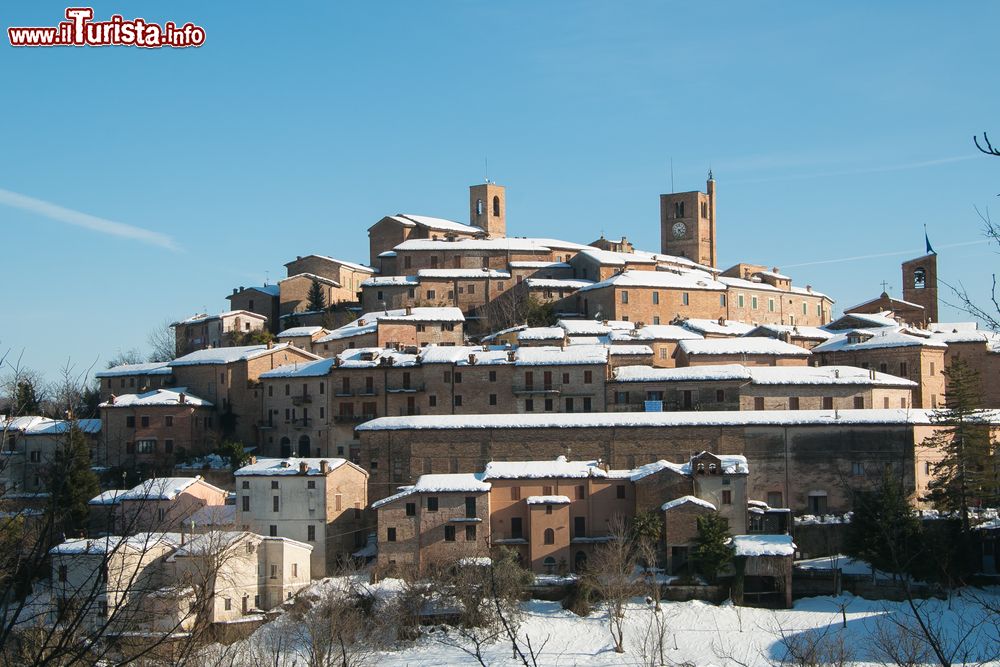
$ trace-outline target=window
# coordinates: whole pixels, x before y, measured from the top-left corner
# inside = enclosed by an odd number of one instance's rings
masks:
[[[626,499],[626,488],[624,484],[616,485],[616,499]]]
[[[775,310],[775,303],[773,298],[769,298],[768,301],[768,311],[770,312],[774,312]]]
[[[242,512],[250,512],[250,496],[245,494],[242,498]]]
[[[861,462],[852,462],[852,475],[857,477],[858,476],[864,476],[864,464]]]
[[[523,539],[523,525],[521,517],[515,517],[511,519],[510,525],[511,535],[512,539]]]
[[[575,487],[575,500],[581,500],[585,499],[585,486],[581,485]]]
[[[279,482],[275,480],[271,480],[270,487],[272,490],[279,489]]]
[[[316,540],[316,527],[313,525],[307,525],[307,541],[311,542]]]
[[[727,489],[726,490],[722,490],[721,495],[721,503],[724,505],[732,505],[732,491]]]
[[[883,373],[887,373],[888,369],[888,367],[887,363],[883,362],[879,364],[879,371]]]
[[[589,397],[583,397],[583,412],[591,412],[592,408],[592,399]]]
[[[147,454],[155,452],[155,445],[156,441],[152,439],[146,439],[144,440],[139,440],[136,444],[138,453],[143,454]]]
[[[782,492],[778,491],[772,491],[767,493],[766,502],[769,507],[783,507],[783,496]]]
[[[446,525],[444,528],[445,541],[450,542],[456,541],[456,535],[455,526],[451,525]]]
[[[737,295],[738,307],[740,308],[744,308],[745,306],[745,299],[743,294],[739,294]]]
[[[292,576],[297,578],[298,574],[298,563],[292,563]]]
[[[562,383],[565,384],[569,384],[570,380],[570,374],[568,373],[563,373],[562,376]]]
[[[717,389],[716,392],[716,401],[720,403],[724,402],[725,400],[725,390],[721,389]]]
[[[167,453],[173,453],[174,441],[171,439],[166,439],[164,442],[164,451]]]
[[[224,598],[224,609],[229,612],[232,608],[232,602],[231,598],[226,597],[228,598]]]
[[[437,403],[437,399],[436,395],[429,395],[428,399],[428,403],[430,407],[436,407]]]
[[[489,397],[489,405],[493,406],[497,405],[497,395],[495,394],[490,394]]]
[[[681,301],[682,301],[682,305],[687,306],[689,305],[690,301],[688,292],[683,292]]]
[[[277,579],[278,571],[277,565],[276,564],[272,564],[270,570],[270,578],[273,579]]]
[[[272,508],[273,512],[279,512],[280,510],[280,497],[278,496],[273,496],[273,506]]]
[[[126,426],[132,428],[136,427],[135,426],[135,417],[133,416],[127,416],[126,419]]]
[[[554,530],[551,528],[546,528],[543,534],[543,543],[547,545],[554,545]]]
[[[931,475],[931,464],[929,461],[925,461],[924,464],[924,474],[927,475]]]
[[[591,384],[593,380],[593,372],[589,370],[585,370],[587,371],[584,371],[584,383],[587,384]]]
[[[277,526],[275,525],[269,525],[269,536],[273,537],[277,537]]]
[[[521,490],[519,486],[511,486],[510,489],[510,499],[513,501],[517,501],[521,499]]]
[[[544,408],[546,412],[551,412],[553,409],[553,400],[551,399],[545,399],[544,404]]]
[[[454,398],[454,404],[457,408],[458,407],[462,406],[462,402],[463,398],[462,395],[456,395]]]
[[[173,425],[173,416],[168,415],[164,417],[164,425],[167,427],[172,427]]]
[[[935,364],[936,363],[932,362],[930,364],[930,374],[933,375],[935,374]]]
[[[249,481],[243,481],[241,485],[241,488],[244,489],[248,489],[250,488],[250,484]]]
[[[444,383],[451,383],[452,381],[452,373],[449,371],[444,371],[443,374],[443,379]]]
[[[436,294],[435,290],[427,290],[427,298],[428,300],[432,300],[436,298]]]
[[[525,411],[528,412],[533,412],[534,410],[534,404],[533,399],[526,399],[525,402]]]
[[[465,537],[466,541],[476,541],[476,525],[467,525],[465,529]]]
[[[150,420],[149,416],[142,416],[141,419],[141,426],[145,428],[150,426]]]
[[[465,514],[466,518],[475,518],[477,515],[477,505],[475,497],[465,497]]]
[[[751,309],[756,310],[758,307],[758,300],[757,296],[752,296],[751,299]]]
[[[800,401],[799,397],[789,397],[789,410],[800,410]]]
[[[60,565],[58,569],[58,578],[60,582],[66,582],[68,577],[68,567],[65,565]]]
[[[652,301],[653,305],[658,305],[659,303],[659,292],[655,291],[652,294]]]
[[[653,317],[653,324],[655,325],[659,325],[660,323],[660,317],[655,315]]]
[[[387,527],[387,533],[386,537],[388,542],[396,542],[396,527]]]
[[[914,270],[913,275],[913,287],[916,289],[921,289],[925,288],[926,282],[926,273],[925,268],[919,267]]]
[[[549,485],[544,485],[542,495],[553,495],[553,487]]]
[[[454,375],[454,380],[456,384],[461,383],[462,381],[462,373],[460,372],[455,372]]]
[[[577,537],[577,538],[586,536],[586,517],[578,516],[574,517],[573,526],[573,537]]]
[[[427,497],[427,512],[438,512],[438,497]]]
[[[627,304],[629,303],[628,296],[629,298],[628,292],[627,290],[623,290],[622,292],[621,290],[621,303],[623,304]]]
[[[493,217],[498,217],[501,215],[500,208],[500,201],[498,196],[494,196],[492,204],[493,212]]]
[[[489,381],[492,382],[496,382],[497,378],[497,376],[496,371],[489,371]]]
[[[825,492],[817,492],[819,493],[810,494],[808,498],[808,503],[809,513],[815,515],[827,514],[827,497]]]
[[[307,489],[315,489],[316,485],[315,481],[311,480],[310,480],[308,481],[307,482]]]
[[[764,397],[754,397],[754,410],[765,410],[764,401]]]
[[[833,409],[833,397],[822,397],[822,409]]]
[[[865,405],[864,404],[864,396],[856,396],[853,401],[854,409],[864,409]]]
[[[899,367],[900,371],[899,369],[900,377],[908,378],[908,368],[906,362],[900,362]]]

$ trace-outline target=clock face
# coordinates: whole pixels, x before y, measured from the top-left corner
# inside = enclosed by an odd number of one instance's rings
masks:
[[[685,236],[686,232],[686,225],[682,222],[676,222],[672,227],[672,233],[675,238],[681,238]]]

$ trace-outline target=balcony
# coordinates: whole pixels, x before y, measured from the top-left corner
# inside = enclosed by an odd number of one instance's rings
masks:
[[[311,427],[313,420],[310,418],[300,418],[291,420],[292,427],[298,429],[307,428]]]
[[[309,394],[304,394],[291,397],[293,405],[299,406],[305,404],[312,404],[312,396]]]
[[[544,386],[524,385],[526,386],[513,387],[512,390],[515,395],[560,395],[561,390],[551,385]]]
[[[387,393],[414,393],[421,392],[425,391],[425,385],[420,383],[419,385],[415,385],[396,387],[387,387],[386,390]]]
[[[377,415],[371,414],[339,414],[334,416],[334,422],[339,424],[358,423],[374,419],[378,416]]]
[[[257,427],[260,429],[273,429],[275,425],[267,420],[261,419],[257,421]]]

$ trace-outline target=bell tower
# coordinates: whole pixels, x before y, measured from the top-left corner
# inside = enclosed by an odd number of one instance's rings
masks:
[[[660,195],[661,253],[684,257],[707,266],[716,267],[717,263],[716,248],[716,186],[714,178],[710,170],[707,182],[707,193],[695,191]]]
[[[504,238],[506,234],[505,213],[505,187],[487,180],[485,183],[470,186],[470,224],[482,228],[489,238]]]
[[[924,256],[907,261],[902,264],[903,300],[923,306],[927,324],[938,322],[938,297],[936,253],[932,250]]]

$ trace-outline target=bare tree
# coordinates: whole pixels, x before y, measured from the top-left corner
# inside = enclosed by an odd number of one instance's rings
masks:
[[[594,590],[607,607],[609,627],[615,652],[620,653],[625,652],[624,643],[626,611],[628,602],[640,589],[633,580],[636,564],[634,551],[629,536],[629,528],[625,519],[620,515],[614,515],[608,525],[608,541],[596,549],[592,565],[588,567],[587,575]]]
[[[148,361],[153,362],[161,362],[173,360],[177,355],[176,339],[169,318],[151,330],[146,340],[150,350]]]

